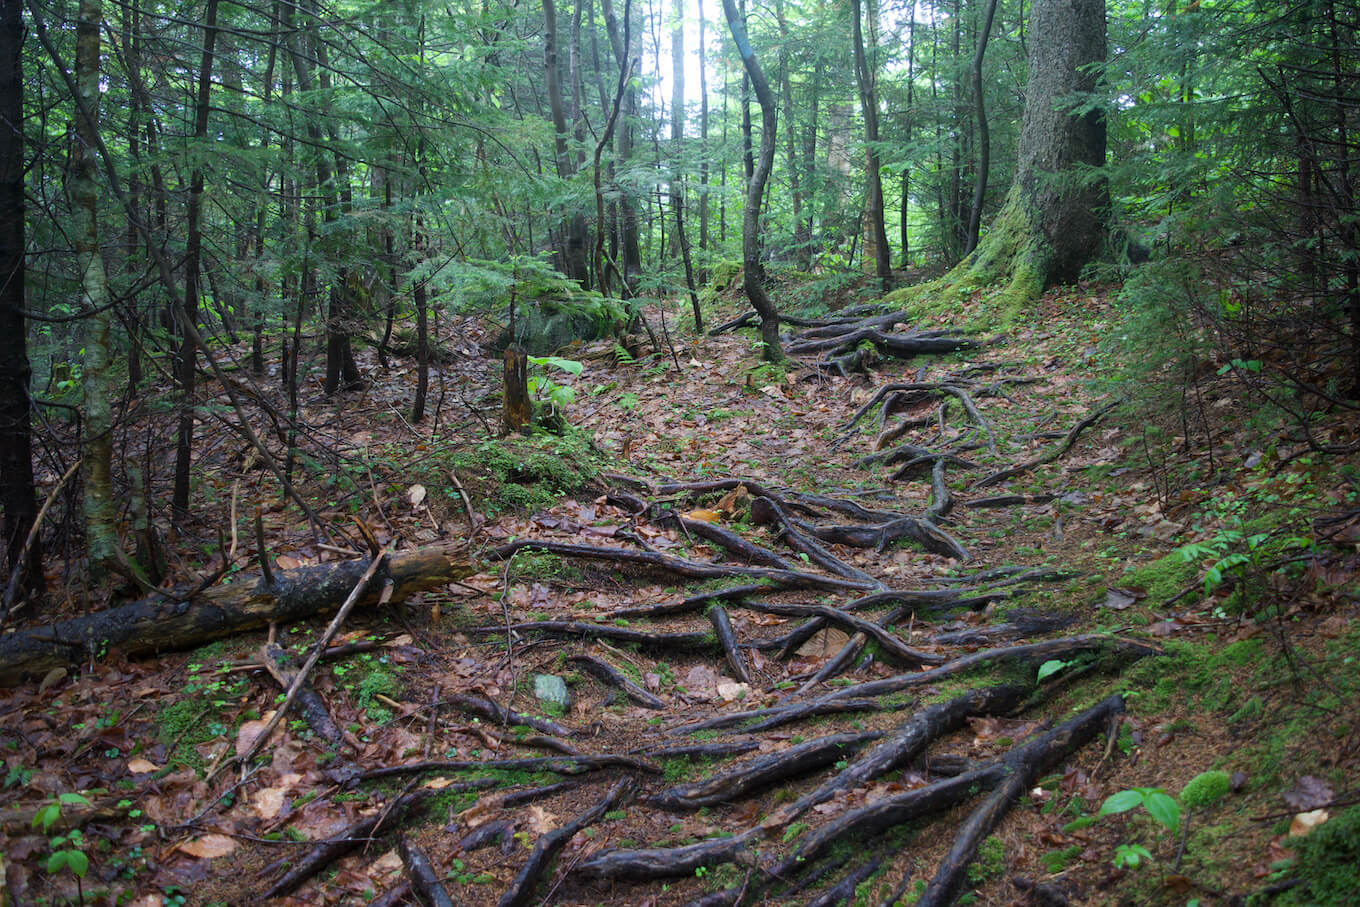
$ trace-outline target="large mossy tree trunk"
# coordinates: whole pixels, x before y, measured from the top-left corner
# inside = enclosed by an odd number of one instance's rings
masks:
[[[760,218],[765,187],[773,162],[777,132],[777,117],[773,93],[750,44],[744,21],[733,0],[723,0],[723,6],[730,30],[761,108],[761,135],[759,155],[749,179],[743,213],[743,274],[744,288],[749,301],[760,318],[760,330],[764,359],[775,362],[785,359],[780,343],[778,313],[765,288],[765,276],[761,258],[762,247]]]
[[[1104,249],[1109,202],[1107,184],[1099,170],[1105,161],[1106,127],[1104,112],[1095,96],[1106,51],[1105,0],[1034,0],[1030,20],[1029,73],[1016,174],[1000,213],[974,252],[942,280],[947,285],[992,285],[1008,282],[1004,293],[1008,307],[1023,306],[1050,285],[1075,281],[1085,265],[1095,259]]]

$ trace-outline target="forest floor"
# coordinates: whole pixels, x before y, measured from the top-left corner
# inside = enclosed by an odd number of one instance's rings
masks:
[[[548,377],[574,387],[566,434],[497,439],[500,363],[481,354],[477,324],[446,325],[436,414],[419,427],[407,423],[414,365],[363,360],[372,386],[329,402],[313,387],[303,413],[321,447],[304,492],[337,528],[357,517],[398,550],[466,537],[477,574],[395,605],[354,611],[337,641],[354,647],[319,664],[312,679],[346,740],[331,748],[296,716],[279,727],[260,761],[213,772],[251,744],[278,703],[281,688],[257,663],[263,631],[145,660],[108,659],[0,693],[0,840],[6,889],[17,904],[411,904],[399,841],[422,853],[455,904],[647,904],[722,903],[1229,904],[1251,895],[1324,903],[1325,885],[1354,882],[1360,755],[1357,511],[1353,452],[1360,426],[1342,409],[1300,426],[1262,414],[1222,362],[1203,361],[1188,384],[1150,368],[1141,384],[1119,360],[1111,287],[1085,286],[1045,294],[1026,324],[954,352],[874,361],[868,373],[829,374],[802,356],[781,367],[760,363],[749,331],[696,338],[668,308],[665,355],[623,363],[610,342],[563,352],[585,369]],[[281,569],[345,558],[312,538],[296,509],[250,491],[273,482],[247,461],[235,436],[208,422],[198,434],[199,499],[217,501],[200,558],[170,565],[183,577],[221,565],[216,526],[230,521],[236,568],[257,570],[249,516],[261,505],[268,554]],[[300,653],[326,626],[322,619],[275,628],[281,642]],[[985,303],[969,299],[950,312],[953,326],[986,322]],[[1109,796],[1126,791],[1128,811],[1097,816]],[[356,839],[322,858],[315,843],[347,834]],[[851,422],[890,383],[903,391]],[[90,864],[78,887],[71,852]],[[897,449],[897,463],[861,461]],[[930,512],[944,537],[919,523]],[[559,680],[570,701],[550,701]]]

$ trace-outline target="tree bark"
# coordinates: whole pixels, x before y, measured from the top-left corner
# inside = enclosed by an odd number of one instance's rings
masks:
[[[865,258],[867,262],[872,251],[875,276],[884,282],[891,279],[890,251],[886,235],[883,193],[880,170],[878,110],[875,87],[876,71],[869,64],[862,27],[863,13],[861,0],[851,0],[853,54],[865,131],[866,222],[864,235],[866,243]],[[875,18],[871,10],[871,19]]]
[[[31,368],[27,354],[25,320],[23,314],[25,298],[25,224],[23,114],[23,45],[22,0],[0,0],[0,510],[4,511],[0,529],[5,555],[4,580],[18,570],[22,593],[33,597],[41,593],[43,584],[41,544],[23,548],[37,512],[31,454],[32,440],[29,388]]]
[[[0,685],[14,685],[25,676],[79,661],[113,649],[128,657],[192,646],[273,623],[295,622],[340,607],[368,566],[367,558],[286,570],[272,570],[272,586],[260,577],[209,589],[184,602],[157,595],[114,608],[55,623],[46,623],[0,636]],[[359,605],[376,604],[387,581],[394,584],[390,600],[395,603],[419,591],[438,587],[473,574],[462,541],[389,554]]]
[[[762,122],[760,153],[748,184],[743,213],[743,279],[745,292],[753,308],[760,317],[760,330],[764,359],[775,362],[785,359],[780,343],[778,314],[765,289],[765,275],[761,260],[762,246],[760,217],[765,187],[773,161],[777,132],[777,114],[772,91],[750,44],[744,22],[733,0],[723,0],[723,7],[731,33],[761,108]]]
[[[1035,264],[1044,284],[1074,282],[1083,266],[1095,258],[1103,248],[1109,201],[1106,183],[1081,172],[1081,168],[1099,168],[1105,163],[1106,125],[1104,111],[1097,107],[1075,115],[1070,107],[1088,100],[1098,87],[1099,75],[1092,68],[1106,59],[1105,0],[1036,0],[1032,6],[1029,48],[1029,79],[1019,144],[1019,158],[1015,181],[1033,223],[1032,231],[1039,246]]]
[[[676,243],[681,255],[685,271],[686,283],[691,302],[696,331],[702,333],[704,329],[702,313],[695,283],[689,240],[685,232],[684,215],[683,166],[681,158],[685,118],[684,55],[684,0],[674,0],[671,53],[673,66],[672,75],[673,86],[672,101],[670,199],[676,226]]]
[[[177,528],[181,528],[189,513],[190,477],[194,415],[193,410],[196,379],[196,345],[193,339],[195,332],[193,324],[181,325],[182,339],[177,362],[177,376],[182,396],[176,442],[176,462],[172,503],[172,517]],[[202,166],[197,166],[192,173],[187,212],[187,235],[183,315],[191,321],[197,318],[202,243],[201,212],[205,178]],[[217,0],[208,0],[204,24],[204,41],[195,103],[194,140],[201,143],[206,138],[210,107],[211,72],[216,34]]]
[[[945,281],[962,280],[978,285],[1008,281],[1003,293],[1012,305],[1022,305],[1037,297],[1048,285],[1075,281],[1086,264],[1096,258],[1104,247],[1109,200],[1107,184],[1096,170],[1104,164],[1106,135],[1104,111],[1090,103],[1100,78],[1095,67],[1105,59],[1106,41],[1104,0],[1034,0],[1029,35],[1029,79],[1020,136],[1017,171],[1000,213],[976,250]]]
[[[985,53],[997,6],[997,0],[988,0],[984,15],[984,20],[977,37],[977,46],[972,68],[977,129],[977,156],[975,189],[965,236],[965,254],[971,253],[977,247],[982,209],[989,177],[990,159],[990,131],[986,113],[983,71]]]
[[[109,380],[110,315],[107,276],[100,249],[95,148],[98,125],[101,0],[81,0],[78,10],[75,68],[75,82],[87,115],[76,114],[74,128],[77,140],[72,152],[70,194],[75,223],[74,240],[83,306],[88,314],[84,337],[84,371],[82,382],[85,411],[85,439],[83,460],[87,561],[92,584],[101,585],[117,565],[119,546],[116,509],[111,473],[112,395]]]
[[[559,179],[569,181],[575,175],[576,167],[567,143],[569,133],[565,107],[559,79],[557,56],[557,41],[558,33],[554,0],[542,0],[544,19],[544,55],[545,77],[550,113],[554,128],[554,147],[556,168]],[[580,212],[572,212],[567,216],[565,249],[561,252],[561,262],[564,273],[584,286],[589,283],[587,263],[584,218]]]

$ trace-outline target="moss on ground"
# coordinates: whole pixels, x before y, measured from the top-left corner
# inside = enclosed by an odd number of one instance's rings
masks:
[[[569,430],[561,435],[542,432],[528,436],[486,440],[471,447],[456,451],[434,463],[436,471],[452,468],[464,483],[474,505],[492,515],[509,510],[528,512],[549,508],[563,498],[583,491],[605,467],[605,459],[583,434]],[[429,479],[431,489],[449,487],[440,477]],[[456,489],[449,489],[456,498]]]

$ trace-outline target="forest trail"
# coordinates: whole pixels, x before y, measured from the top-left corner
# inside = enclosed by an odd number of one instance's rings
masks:
[[[486,444],[442,441],[390,418],[408,392],[399,366],[342,409],[316,400],[311,419],[364,464],[355,493],[326,514],[360,516],[381,543],[407,548],[465,535],[483,571],[388,609],[358,609],[312,677],[331,730],[293,715],[264,747],[269,759],[218,771],[260,734],[280,688],[258,664],[259,635],[237,636],[190,654],[120,663],[4,693],[0,705],[18,734],[8,786],[28,794],[3,816],[11,882],[51,896],[75,885],[32,868],[72,819],[107,846],[91,854],[105,890],[126,889],[137,903],[410,903],[410,885],[444,888],[457,904],[912,903],[1090,903],[1141,892],[1246,893],[1280,848],[1268,825],[1238,833],[1239,864],[1192,875],[1197,843],[1174,884],[1110,864],[1130,827],[1090,815],[1118,790],[1154,786],[1174,792],[1235,748],[1236,731],[1184,718],[1188,701],[1156,711],[1139,706],[1158,693],[1154,663],[1167,639],[1195,636],[1249,642],[1259,630],[1164,601],[1200,585],[1193,568],[1157,585],[1124,573],[1173,550],[1199,504],[1146,464],[1147,426],[1128,424],[1109,388],[1101,341],[1110,304],[1098,286],[1046,294],[1029,325],[1002,335],[946,335],[970,348],[874,361],[846,375],[815,367],[821,346],[781,367],[758,363],[745,333],[682,341],[648,364],[615,364],[606,346],[584,348],[566,417],[577,439],[536,438],[504,469]],[[443,439],[494,417],[495,370],[466,346],[446,364]],[[281,568],[336,558],[279,509],[265,513],[269,549]],[[46,837],[33,832],[35,795],[102,790],[66,806]],[[219,452],[215,480],[234,506],[248,468]],[[498,482],[532,505],[482,518]],[[542,500],[530,495],[589,472],[588,492]],[[300,651],[322,626],[278,626],[281,641]],[[1169,866],[1176,845],[1137,832]],[[908,326],[887,322],[876,328],[900,339]],[[1272,811],[1265,793],[1249,809]]]

